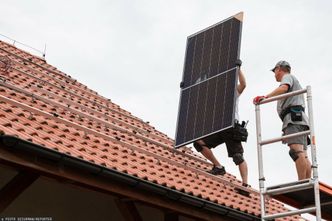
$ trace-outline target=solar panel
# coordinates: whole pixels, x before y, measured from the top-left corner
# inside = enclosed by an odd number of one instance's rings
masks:
[[[243,13],[240,13],[225,20],[192,35],[187,38],[187,42],[180,98],[176,133],[175,140],[175,148],[177,148],[210,135],[221,132],[233,126],[234,121],[236,93],[235,93],[237,82],[237,68],[234,64],[239,57]]]

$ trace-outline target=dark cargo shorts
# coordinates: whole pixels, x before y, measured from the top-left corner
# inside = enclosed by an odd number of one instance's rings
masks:
[[[283,129],[283,135],[287,135],[304,131],[308,130],[309,128],[308,126],[302,125],[289,124],[286,128]],[[302,135],[304,136],[300,136],[283,140],[283,143],[287,143],[288,145],[293,144],[302,144],[304,148],[304,150],[307,150],[308,143],[307,140],[307,135]]]
[[[219,145],[225,143],[227,148],[228,156],[228,157],[232,157],[235,154],[239,153],[243,154],[244,150],[243,151],[243,147],[240,141],[234,141],[232,138],[231,140],[232,134],[231,130],[229,131],[228,131],[209,136],[210,137],[203,138],[202,141],[206,144],[205,146],[209,148],[209,149],[214,148]],[[194,146],[197,151],[200,152],[202,151],[202,147],[196,142],[194,142]]]

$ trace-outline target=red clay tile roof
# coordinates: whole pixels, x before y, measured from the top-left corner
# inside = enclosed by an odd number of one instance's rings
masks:
[[[256,216],[260,215],[259,194],[255,189],[248,189],[251,193],[249,198],[241,195],[234,191],[234,187],[238,186],[242,183],[232,175],[227,173],[224,177],[210,175],[206,171],[212,166],[200,156],[196,155],[189,147],[181,150],[173,150],[173,140],[150,125],[115,104],[109,99],[105,98],[49,64],[44,60],[30,54],[0,40],[0,102],[0,129],[8,135],[14,135],[42,146],[100,165],[113,169],[198,197]],[[270,199],[267,208],[268,213],[274,213],[286,210],[282,203]],[[299,220],[299,215],[291,218],[283,218],[277,220]]]

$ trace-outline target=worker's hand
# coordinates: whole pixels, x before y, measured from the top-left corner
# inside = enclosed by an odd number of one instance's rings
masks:
[[[258,96],[254,98],[253,101],[254,104],[258,104],[263,100],[267,98],[266,96]]]
[[[242,61],[239,59],[238,58],[235,62],[235,66],[240,68],[242,64]]]

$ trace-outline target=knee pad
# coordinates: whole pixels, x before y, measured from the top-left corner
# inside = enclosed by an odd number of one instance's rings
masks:
[[[203,148],[202,147],[201,145],[196,142],[194,142],[193,145],[195,149],[199,152],[201,152]]]
[[[241,153],[237,153],[232,156],[233,160],[233,162],[237,165],[242,164],[240,163],[244,162],[243,154]]]
[[[304,151],[295,151],[294,149],[290,149],[289,152],[290,157],[292,158],[294,162],[299,158],[299,153],[302,153]]]

